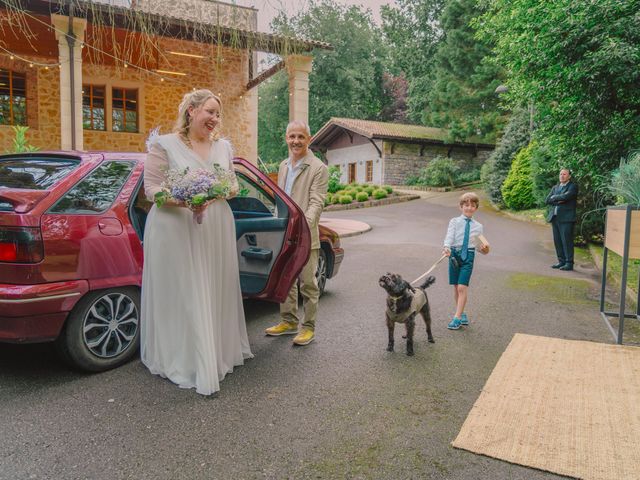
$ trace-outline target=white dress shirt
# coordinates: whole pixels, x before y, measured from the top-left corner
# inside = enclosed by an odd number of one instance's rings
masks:
[[[467,216],[461,215],[460,216],[452,218],[449,223],[447,232],[444,241],[444,247],[453,248],[461,248],[464,240],[464,234]],[[483,233],[483,225],[473,219],[471,219],[470,226],[470,231],[468,248],[474,248],[477,242],[477,236]]]
[[[292,167],[292,162],[290,157],[287,164],[287,175],[285,183],[285,191],[287,195],[291,195],[291,193],[294,181],[301,168],[302,163],[302,159],[298,160],[295,165],[295,167]]]

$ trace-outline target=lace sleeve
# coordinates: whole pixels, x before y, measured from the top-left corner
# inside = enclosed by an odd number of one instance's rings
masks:
[[[166,151],[157,143],[155,143],[150,148],[145,161],[144,174],[144,181],[145,193],[148,200],[153,201],[155,194],[161,191],[161,184],[165,179],[169,164]]]

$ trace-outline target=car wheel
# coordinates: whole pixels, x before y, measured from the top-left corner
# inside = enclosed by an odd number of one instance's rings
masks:
[[[317,270],[316,271],[316,277],[320,295],[323,295],[325,288],[327,280],[327,256],[323,248],[320,248],[319,250]]]
[[[140,291],[134,287],[121,288],[90,292],[82,298],[70,313],[62,332],[56,341],[56,348],[66,362],[72,366],[86,371],[97,372],[114,368],[128,361],[138,351],[140,332]]]

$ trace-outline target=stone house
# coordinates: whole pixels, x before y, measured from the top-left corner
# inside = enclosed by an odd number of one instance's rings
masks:
[[[23,0],[19,9],[0,6],[0,26],[3,36],[0,46],[0,153],[10,149],[14,134],[11,125],[28,125],[27,140],[42,150],[88,150],[143,151],[150,131],[159,126],[162,133],[170,132],[174,124],[178,104],[185,93],[196,88],[208,88],[221,97],[223,104],[222,134],[230,139],[238,155],[255,162],[257,158],[257,85],[284,67],[289,74],[291,119],[308,120],[308,76],[311,69],[310,51],[315,48],[331,48],[328,44],[256,32],[258,10],[210,0],[100,0],[74,2],[70,10],[65,2],[42,0]],[[279,54],[283,60],[266,71],[257,75],[257,51]]]
[[[340,168],[342,184],[354,182],[380,184],[403,185],[410,176],[415,176],[434,158],[440,156],[451,158],[464,170],[481,166],[494,149],[494,145],[472,140],[465,142],[446,143],[447,133],[444,129],[412,125],[390,123],[344,118],[332,118],[312,137],[311,148],[322,155],[329,166],[335,165]]]

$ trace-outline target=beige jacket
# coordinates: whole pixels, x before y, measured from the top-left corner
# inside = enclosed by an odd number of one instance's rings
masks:
[[[328,170],[325,164],[309,151],[305,157],[299,161],[303,162],[293,184],[292,188],[291,197],[304,213],[311,232],[312,249],[320,247],[319,234],[319,228],[318,228],[320,216],[324,207],[324,201],[327,193],[328,181]],[[278,186],[284,190],[288,169],[288,159],[285,159],[280,165],[278,176]]]

